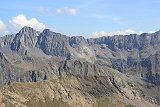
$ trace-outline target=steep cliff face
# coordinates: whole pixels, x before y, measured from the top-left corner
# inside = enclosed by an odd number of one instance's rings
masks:
[[[37,46],[38,47],[43,50],[44,53],[48,55],[57,56],[67,56],[69,53],[67,45],[68,47],[68,37],[65,36],[58,33],[53,32],[48,29],[45,29],[40,35],[38,39]]]
[[[24,73],[20,78],[21,78],[21,82],[36,82],[44,80],[50,80],[54,78],[52,77],[60,76],[58,77],[63,77],[64,72],[65,74],[74,75],[79,77],[86,78],[90,76],[107,76],[108,72],[109,72],[106,67],[102,67],[97,64],[93,64],[83,60],[67,60],[65,61],[61,61],[57,63],[56,64],[53,60],[53,62],[49,62],[47,65],[40,69],[36,70],[29,71]]]
[[[158,45],[159,45],[160,41],[160,32],[157,32],[152,34],[150,33],[144,33],[140,35],[134,34],[127,35],[123,36],[122,35],[118,35],[111,37],[107,36],[109,37],[102,37],[94,39],[88,39],[90,45],[99,44],[106,44],[106,45],[110,50],[114,51],[118,51],[119,49],[122,50],[122,49],[126,50],[139,49],[137,50],[142,51],[147,48],[154,47]]]
[[[35,47],[37,40],[38,35],[39,35],[37,31],[36,31],[32,28],[26,26],[22,28],[19,32],[20,33],[17,33],[11,44],[11,46],[10,46],[12,50],[17,51],[21,50],[19,49],[27,48],[31,48]]]
[[[15,73],[17,73],[14,67],[13,66],[8,60],[4,54],[0,52],[0,86],[6,85],[13,81],[15,81],[17,76],[19,76]]]
[[[148,74],[147,72],[147,77],[149,81],[151,81],[157,85],[160,85],[160,67],[159,69],[160,65],[160,62],[159,64],[160,60],[160,52],[156,52],[156,54],[150,56],[149,58],[145,59],[145,63],[143,65],[146,69],[147,67]]]

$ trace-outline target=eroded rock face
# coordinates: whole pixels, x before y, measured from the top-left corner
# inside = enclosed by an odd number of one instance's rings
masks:
[[[20,33],[17,33],[11,44],[11,46],[10,46],[12,50],[17,51],[18,51],[23,48],[29,48],[27,47],[31,48],[35,47],[36,43],[37,43],[37,39],[38,35],[39,35],[37,31],[36,31],[32,28],[26,26],[22,28],[19,32]]]
[[[68,45],[67,40],[68,42],[68,37],[65,36],[58,33],[53,32],[48,29],[45,29],[40,35],[37,43],[37,47],[38,47],[43,50],[44,53],[48,55],[57,56],[67,56],[69,53],[67,45]]]
[[[115,51],[119,50],[118,49],[122,50],[123,49],[127,50],[131,50],[135,48],[139,50],[144,50],[144,49],[149,47],[152,46],[157,46],[159,44],[160,40],[159,38],[160,34],[159,32],[157,32],[153,34],[146,33],[140,34],[142,35],[132,34],[124,36],[120,35],[119,35],[111,37],[107,36],[109,37],[102,37],[94,39],[88,39],[88,41],[90,45],[97,44],[106,44],[110,50]]]
[[[148,58],[146,59],[146,63],[148,64],[144,64],[147,69],[148,73],[147,77],[149,81],[151,81],[157,85],[160,85],[160,67],[159,69],[160,65],[160,52],[155,53],[157,54],[152,55]]]

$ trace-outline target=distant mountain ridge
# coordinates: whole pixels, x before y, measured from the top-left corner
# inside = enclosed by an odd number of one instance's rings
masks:
[[[70,58],[77,59],[86,59],[87,57],[87,61],[94,63],[100,63],[98,64],[104,63],[103,65],[119,70],[121,72],[127,72],[133,69],[134,71],[136,70],[141,72],[141,73],[140,74],[147,77],[148,78],[156,78],[156,80],[159,80],[159,74],[158,70],[154,71],[152,70],[154,69],[149,69],[147,67],[153,67],[153,61],[147,62],[145,61],[152,55],[156,55],[159,53],[160,39],[160,33],[159,31],[155,33],[144,33],[140,35],[134,34],[124,36],[120,35],[109,37],[111,36],[96,38],[85,39],[84,37],[76,36],[70,37],[53,32],[48,29],[46,29],[40,33],[35,30],[32,28],[26,26],[20,30],[18,34],[12,35],[8,35],[4,37],[1,37],[1,41],[0,44],[1,48],[1,52],[5,54],[4,48],[8,47],[8,48],[14,52],[19,52],[17,53],[21,56],[27,56],[27,53],[34,54],[32,50],[38,50],[42,51],[42,54],[51,55],[51,56],[60,57],[66,59],[72,59]],[[143,72],[138,68],[135,69],[135,66],[140,66],[144,69],[147,69],[147,71]],[[150,63],[150,64],[146,66],[142,66],[145,64],[144,63]],[[146,72],[146,74],[142,74],[145,73]],[[160,59],[155,59],[158,60]]]
[[[113,90],[116,90],[124,96],[129,92],[125,90],[124,87],[128,86],[127,90],[128,89],[132,91],[132,88],[138,87],[138,91],[142,91],[147,95],[143,97],[148,101],[153,104],[159,104],[160,95],[146,94],[144,87],[159,87],[160,85],[160,35],[160,31],[153,33],[144,33],[140,35],[135,34],[125,35],[120,35],[110,36],[95,38],[89,38],[87,39],[81,36],[73,36],[71,37],[54,32],[48,29],[46,29],[41,32],[39,32],[30,27],[25,26],[16,34],[11,35],[7,35],[0,38],[0,86],[12,84],[12,82],[36,82],[46,80],[51,80],[57,77],[62,79],[65,75],[69,75],[75,76],[78,78],[84,78],[86,79],[92,77],[101,77],[114,86]],[[120,78],[127,83],[123,85],[124,84],[118,84],[116,83]],[[126,85],[131,83],[126,81],[128,80],[128,76],[135,86]],[[145,84],[141,89],[139,84]],[[116,78],[117,75],[120,75],[120,77]],[[99,82],[98,84],[104,84]],[[150,100],[154,100],[153,102]]]

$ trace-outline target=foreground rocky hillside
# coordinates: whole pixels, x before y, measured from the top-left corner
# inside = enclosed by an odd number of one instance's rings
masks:
[[[145,89],[147,86],[144,85],[139,83],[140,84],[133,83],[133,81],[126,77],[122,74],[115,71],[111,69],[108,69],[108,75],[106,76],[97,76],[99,77],[90,76],[87,78],[78,77],[73,75],[63,74],[62,73],[63,77],[56,78],[58,77],[56,77],[51,80],[43,81],[35,83],[12,83],[8,86],[6,86],[2,89],[1,90],[0,97],[1,107],[87,107],[135,107],[133,106],[142,107],[157,107],[158,102],[157,104],[155,97],[156,96],[152,97],[147,93],[143,93],[146,91],[150,90],[150,94],[155,94],[151,92],[152,88],[150,89],[149,88]]]
[[[12,107],[16,106],[41,107],[49,107],[55,105],[62,107],[65,106],[73,106],[71,107],[80,106],[92,106],[94,107],[113,106],[117,107],[122,106],[152,107],[160,105],[160,96],[158,92],[160,87],[160,73],[159,69],[160,55],[160,31],[153,33],[144,33],[140,35],[135,34],[127,35],[116,35],[111,37],[107,36],[108,37],[92,38],[86,39],[80,36],[76,36],[68,37],[68,36],[53,32],[48,29],[46,29],[40,33],[32,28],[25,26],[17,34],[9,35],[0,38],[0,78],[1,94],[0,96],[1,106]]]

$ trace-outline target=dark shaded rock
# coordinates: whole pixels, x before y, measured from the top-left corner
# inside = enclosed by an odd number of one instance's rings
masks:
[[[11,50],[18,51],[23,48],[27,48],[27,47],[31,48],[35,47],[37,41],[38,33],[38,32],[33,29],[33,28],[25,26],[25,27],[22,28],[19,32],[19,34],[18,32],[13,40],[13,43],[12,41],[10,48],[11,46]]]
[[[68,42],[68,37],[65,36],[58,33],[52,32],[48,29],[45,29],[40,35],[38,39],[37,46],[38,47],[42,50],[43,50],[44,53],[48,55],[57,56],[66,56],[70,53],[69,52],[67,45],[68,45],[67,40]]]
[[[0,52],[0,86],[9,84],[10,82],[15,81],[16,81],[16,77],[18,77],[16,70],[13,66],[8,60],[4,54]]]
[[[84,37],[80,36],[74,36],[69,38],[69,42],[70,46],[74,48],[78,48],[82,46],[87,44],[87,41]]]
[[[121,72],[124,73],[126,72],[128,68],[127,63],[127,61],[123,59],[118,59],[116,60],[112,60],[112,68],[116,69]]]

